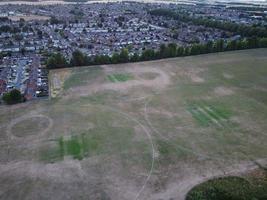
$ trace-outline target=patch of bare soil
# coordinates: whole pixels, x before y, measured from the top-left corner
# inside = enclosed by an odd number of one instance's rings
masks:
[[[232,75],[227,73],[223,73],[223,77],[227,79],[233,79],[235,77]]]
[[[234,91],[230,88],[225,87],[223,86],[219,86],[220,87],[216,87],[214,90],[214,93],[218,96],[226,96],[234,94]]]
[[[267,92],[267,88],[266,88],[262,86],[254,86],[253,89],[258,90],[263,92]]]
[[[175,113],[174,113],[167,111],[163,109],[160,109],[150,108],[147,110],[147,114],[150,114],[163,115],[167,118],[171,118],[175,116],[177,114]]]
[[[185,76],[189,78],[192,82],[197,83],[203,83],[205,81],[203,77],[200,76],[200,73],[206,70],[202,68],[191,68],[187,67],[189,68],[183,68],[177,73],[181,76]]]
[[[245,113],[241,115],[237,117],[237,116],[231,118],[231,121],[238,124],[242,129],[253,133],[255,135],[245,135],[248,137],[252,137],[254,138],[250,138],[250,142],[251,142],[257,138],[255,136],[259,135],[258,134],[258,133],[262,133],[263,129],[261,124],[267,123],[263,121],[261,121],[261,122],[257,120],[252,120],[245,115]]]
[[[48,20],[51,18],[47,16],[35,15],[23,15],[21,16],[9,16],[8,18],[12,20],[13,21],[19,21],[20,19],[24,19],[26,21],[39,20],[44,20],[42,21],[47,20]]]
[[[146,80],[151,80],[155,79],[158,75],[158,73],[148,72],[146,73],[140,74],[139,73],[138,78]]]

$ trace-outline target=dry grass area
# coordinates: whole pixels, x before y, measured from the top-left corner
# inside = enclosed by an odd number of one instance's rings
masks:
[[[146,62],[56,70],[49,73],[51,100],[41,100],[13,106],[0,106],[0,129],[0,199],[104,199],[135,200],[174,199],[183,200],[187,192],[196,185],[213,177],[244,174],[258,168],[258,163],[266,167],[267,92],[261,88],[267,88],[267,49],[239,51]]]
[[[63,85],[65,80],[66,80],[70,73],[70,70],[68,69],[61,69],[56,71],[58,72],[56,73],[51,73],[49,76],[50,82],[49,86],[50,92],[50,97],[54,98],[61,94],[63,90]]]
[[[20,19],[24,19],[25,21],[40,20],[48,20],[51,18],[47,16],[35,15],[24,15],[22,16],[9,16],[8,18],[13,21],[19,21]]]

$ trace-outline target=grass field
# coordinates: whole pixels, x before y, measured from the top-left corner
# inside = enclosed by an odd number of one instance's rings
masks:
[[[267,142],[267,49],[257,49],[170,59],[156,61],[104,66],[88,67],[50,71],[50,99],[29,102],[12,106],[0,106],[0,147],[0,199],[114,199],[124,200],[185,199],[187,192],[197,185],[215,177],[230,176],[246,178],[247,173],[257,173],[259,166],[266,167]]]
[[[112,82],[124,82],[129,80],[133,78],[132,77],[130,74],[109,74],[111,75],[107,75],[108,80],[110,80]]]

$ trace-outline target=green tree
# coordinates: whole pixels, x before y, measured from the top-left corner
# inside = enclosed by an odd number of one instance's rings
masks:
[[[184,47],[181,47],[181,46],[177,48],[177,53],[176,53],[178,57],[183,56],[184,52]]]
[[[63,68],[68,66],[68,64],[65,58],[62,54],[58,53],[54,53],[56,54],[52,54],[48,59],[46,63],[46,66],[48,69]]]
[[[72,54],[72,57],[70,62],[71,66],[84,66],[89,64],[89,58],[84,54],[80,51],[79,50],[75,50]]]
[[[11,90],[11,91],[4,94],[2,98],[5,103],[10,105],[13,104],[19,103],[22,102],[23,98],[23,97],[20,91],[16,89],[15,89]]]
[[[177,45],[175,43],[171,43],[169,44],[168,45],[168,55],[166,56],[171,57],[175,57],[177,53]]]
[[[208,41],[206,44],[206,48],[205,52],[208,53],[214,52],[213,51],[213,44],[214,46],[213,41]]]
[[[149,60],[152,60],[156,58],[156,54],[154,50],[152,49],[148,49],[143,51],[141,56],[141,60],[145,61]]]
[[[214,45],[215,52],[220,52],[224,50],[224,42],[221,38],[219,41],[218,39],[215,43],[215,47]]]
[[[128,49],[124,48],[123,48],[120,53],[119,55],[120,59],[120,62],[123,63],[130,61],[129,60],[129,56]]]
[[[267,46],[267,38],[261,38],[259,42],[259,46],[262,48],[266,48]]]
[[[115,64],[119,63],[120,61],[120,55],[119,54],[115,52],[116,53],[113,53],[111,60],[112,63]]]
[[[110,64],[111,60],[109,56],[107,55],[96,55],[94,58],[93,64],[98,64],[96,65],[103,64]]]
[[[159,55],[160,58],[167,58],[168,56],[168,52],[167,48],[165,44],[161,44],[160,46]]]
[[[130,61],[133,62],[138,62],[140,59],[139,55],[136,53],[135,53],[130,57]]]

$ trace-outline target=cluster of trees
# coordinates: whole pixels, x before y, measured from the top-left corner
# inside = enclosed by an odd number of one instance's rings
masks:
[[[19,90],[15,89],[11,90],[10,92],[4,93],[3,97],[2,98],[5,103],[10,105],[18,103],[25,101],[24,97],[23,96]]]
[[[20,26],[16,26],[4,25],[0,26],[0,34],[3,33],[13,33],[13,34],[29,31],[33,31],[33,28],[24,24],[22,21],[19,25]]]
[[[54,16],[52,16],[49,21],[51,23],[49,24],[55,25],[53,24],[58,24],[62,23],[62,21],[58,19]]]
[[[0,17],[0,22],[5,22],[10,21],[8,17]]]
[[[179,20],[183,22],[190,22],[196,25],[202,25],[208,27],[215,28],[223,30],[228,31],[241,35],[241,36],[250,37],[256,36],[257,37],[267,37],[267,28],[262,26],[251,26],[240,24],[239,24],[232,22],[224,22],[212,19],[200,17],[192,17],[187,14],[188,13],[175,11],[168,9],[154,9],[156,10],[151,10],[149,13],[152,15],[159,16],[163,16],[172,18],[176,20]]]
[[[72,9],[69,13],[80,17],[84,16],[84,14],[81,10],[80,11],[78,7],[75,7],[75,9]]]
[[[68,66],[68,63],[66,59],[62,54],[58,53],[55,53],[51,55],[46,62],[46,65],[48,69],[57,68],[63,68]]]
[[[244,6],[240,5],[242,6],[230,6],[226,8],[228,9],[240,11],[254,11],[263,12],[267,9],[264,7],[258,7],[260,6],[255,7],[249,6]]]
[[[77,50],[73,52],[71,60],[67,61],[65,57],[59,53],[51,55],[47,61],[47,67],[50,69],[67,67],[82,66],[94,65],[107,64],[114,64],[132,62],[144,61],[175,57],[195,55],[209,53],[226,51],[247,49],[254,48],[267,48],[267,38],[261,38],[253,37],[248,39],[238,40],[234,40],[226,42],[222,39],[217,41],[210,41],[205,44],[195,44],[191,46],[184,47],[178,46],[173,43],[167,45],[163,44],[161,45],[159,50],[148,49],[144,50],[141,54],[137,54],[129,55],[128,50],[123,48],[120,53],[114,53],[111,57],[106,55],[98,55],[93,57],[89,57]]]
[[[90,57],[78,50],[75,50],[72,54],[71,60],[67,61],[67,60],[62,54],[58,53],[52,54],[47,60],[46,65],[48,69],[62,68],[66,67],[83,66],[89,65],[110,64],[125,63],[131,61],[130,58],[129,54],[127,49],[123,49],[120,53],[113,53],[112,57],[105,55],[99,55],[92,57]]]
[[[17,33],[21,31],[20,30],[18,27],[12,27],[8,25],[3,25],[1,26],[0,27],[0,33],[7,32],[13,33]]]

